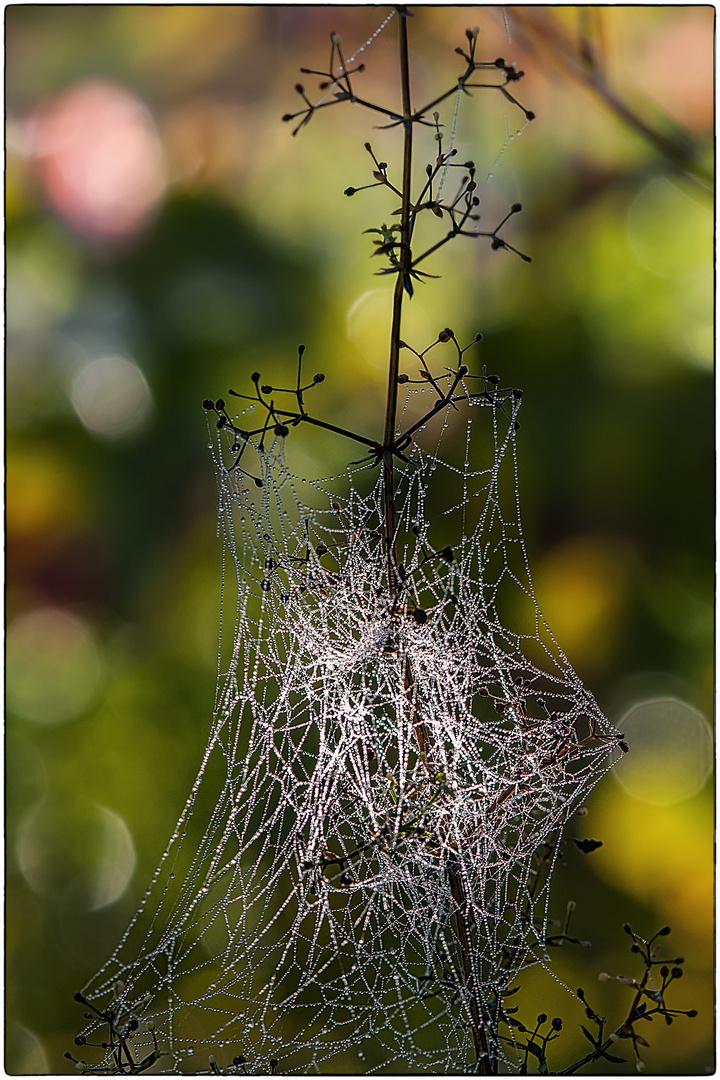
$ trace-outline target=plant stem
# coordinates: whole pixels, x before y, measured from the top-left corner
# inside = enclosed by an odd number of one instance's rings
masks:
[[[409,58],[406,14],[400,11],[400,64],[403,119],[403,159],[400,266],[394,289],[387,394],[383,443],[383,459],[385,538],[388,569],[388,586],[391,597],[396,595],[398,585],[395,530],[396,520],[394,497],[394,474],[393,447],[395,439],[401,324],[405,276],[411,264],[410,229],[412,167],[412,119],[410,98]]]
[[[397,549],[393,450],[396,438],[397,398],[402,311],[406,279],[412,264],[411,243],[411,203],[413,115],[411,107],[407,15],[403,9],[399,9],[399,37],[403,127],[403,159],[400,262],[394,290],[384,434],[383,440],[384,526],[388,574],[388,588],[391,598],[398,593]],[[467,917],[467,899],[459,869],[449,857],[447,867],[450,890],[455,904],[455,919],[462,974],[468,994],[471,1032],[479,1074],[489,1074],[496,1071],[496,1066],[489,1053],[486,1034],[479,1011],[471,955],[471,941]],[[414,724],[420,752],[430,757],[431,749],[427,728],[415,708]],[[404,670],[405,692],[412,698],[414,679],[411,662],[407,657]]]

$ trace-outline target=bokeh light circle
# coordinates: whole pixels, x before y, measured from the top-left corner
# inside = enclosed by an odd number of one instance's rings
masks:
[[[83,366],[73,380],[71,391],[72,402],[78,416],[86,428],[91,432],[112,438],[122,437],[139,429],[149,416],[152,406],[152,397],[146,380],[138,365],[133,361],[120,356],[112,356],[94,360]]]
[[[19,827],[15,851],[17,865],[27,884],[36,895],[48,897],[61,894],[71,898],[82,910],[95,911],[114,903],[125,891],[135,870],[137,858],[133,840],[125,821],[118,815],[102,805],[83,808],[65,806],[61,808],[43,798],[25,817]]]
[[[151,116],[141,101],[129,89],[108,80],[93,78],[69,86],[35,114],[33,121],[35,151],[47,193],[53,205],[78,232],[96,239],[117,240],[133,234],[143,226],[163,194],[166,182],[160,142]]]
[[[76,718],[90,706],[98,691],[103,675],[103,663],[93,632],[86,622],[70,612],[57,608],[34,609],[15,618],[8,628],[6,655],[6,689],[8,710],[23,719],[42,724],[58,724]]]
[[[713,742],[710,728],[704,716],[690,705],[675,698],[668,697],[646,700],[636,704],[624,716],[618,725],[631,749],[616,765],[613,774],[622,787],[637,800],[658,806],[667,806],[689,799],[702,788],[712,770]]]

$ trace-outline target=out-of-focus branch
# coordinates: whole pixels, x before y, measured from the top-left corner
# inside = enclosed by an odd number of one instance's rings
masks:
[[[524,48],[533,53],[544,63],[555,68],[593,93],[614,115],[648,142],[665,158],[692,176],[705,187],[712,187],[714,180],[713,170],[702,161],[698,143],[687,131],[666,115],[664,119],[665,132],[648,122],[639,112],[620,97],[607,81],[592,45],[586,35],[579,35],[577,40],[573,39],[550,7],[514,7],[512,11],[514,32]]]

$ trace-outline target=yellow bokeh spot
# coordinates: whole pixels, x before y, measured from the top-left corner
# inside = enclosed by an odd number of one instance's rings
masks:
[[[534,576],[535,590],[540,606],[557,641],[579,667],[588,670],[598,658],[604,657],[613,637],[613,629],[626,573],[627,554],[615,540],[589,537],[574,537],[559,545],[546,556]]]
[[[659,911],[678,934],[704,944],[712,950],[713,916],[713,832],[711,800],[704,794],[676,805],[649,808],[613,785],[603,783],[598,790],[592,810],[594,827],[603,840],[603,847],[596,853],[594,866],[597,873],[615,888],[619,888]]]

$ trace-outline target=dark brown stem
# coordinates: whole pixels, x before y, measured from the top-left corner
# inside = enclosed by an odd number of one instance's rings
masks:
[[[410,95],[408,38],[407,33],[407,15],[400,13],[400,62],[404,135],[403,148],[402,204],[401,217],[401,239],[399,259],[401,269],[397,276],[394,292],[390,345],[387,395],[383,444],[384,508],[384,525],[388,572],[388,588],[391,597],[396,595],[398,586],[395,530],[396,520],[394,497],[394,473],[393,450],[395,439],[401,325],[405,275],[410,267],[411,259],[409,223],[411,208],[412,153],[412,127]]]
[[[487,1075],[497,1073],[497,1063],[490,1057],[486,1034],[479,1011],[475,985],[476,981],[471,962],[471,942],[469,929],[467,923],[467,899],[456,858],[452,856],[448,858],[448,875],[450,890],[456,907],[455,916],[461,966],[465,985],[469,995],[469,1009],[471,1020],[471,1031],[476,1057],[478,1074]]]
[[[407,15],[400,10],[400,32],[399,37],[404,141],[403,152],[400,265],[394,289],[385,423],[382,450],[384,489],[384,531],[387,557],[388,589],[391,598],[397,595],[399,585],[396,550],[396,521],[393,456],[396,444],[397,400],[402,311],[406,280],[412,265],[411,240],[411,200],[413,115],[411,109]],[[448,878],[456,909],[455,914],[460,961],[465,985],[468,992],[472,1036],[479,1074],[488,1074],[497,1071],[489,1054],[486,1034],[481,1021],[471,957],[471,939],[467,922],[467,900],[463,884],[456,867],[448,859]],[[420,752],[424,754],[427,769],[432,752],[428,731],[414,700],[414,676],[409,658],[405,662],[403,676],[413,711],[415,732]]]

